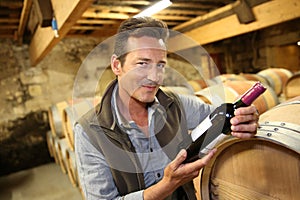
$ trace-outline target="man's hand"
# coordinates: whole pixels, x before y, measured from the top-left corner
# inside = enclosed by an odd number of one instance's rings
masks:
[[[144,193],[144,200],[156,200],[163,199],[170,195],[180,186],[186,183],[191,181],[199,175],[200,169],[204,167],[211,159],[215,153],[217,149],[213,149],[212,151],[202,158],[190,163],[182,164],[182,162],[186,159],[187,155],[186,150],[182,149],[173,161],[167,165],[164,171],[164,175],[161,181],[145,190]]]
[[[232,126],[231,127],[232,132],[231,134],[239,138],[249,138],[254,137],[257,132],[258,124],[259,114],[255,106],[253,105],[249,105],[251,106],[238,108],[235,112],[235,117],[232,118],[230,122],[231,122]]]

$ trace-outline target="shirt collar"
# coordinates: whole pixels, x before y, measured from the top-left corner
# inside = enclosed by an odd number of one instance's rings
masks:
[[[111,102],[112,109],[114,120],[122,127],[127,128],[131,128],[136,127],[132,125],[136,123],[135,122],[126,120],[120,112],[117,103],[117,97],[118,85],[117,83],[113,90]],[[159,111],[161,106],[159,102],[159,101],[155,95],[154,102],[148,107],[148,111],[149,119],[151,119],[152,115],[158,108]]]

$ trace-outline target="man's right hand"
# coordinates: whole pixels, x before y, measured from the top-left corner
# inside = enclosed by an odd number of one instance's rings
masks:
[[[154,200],[163,199],[170,195],[180,186],[186,183],[191,181],[199,175],[199,171],[209,162],[215,153],[217,149],[214,149],[208,154],[201,159],[195,161],[190,163],[181,163],[186,159],[187,155],[186,150],[182,149],[177,155],[175,159],[170,163],[166,167],[164,171],[164,175],[161,181],[145,190],[144,193],[144,200]]]

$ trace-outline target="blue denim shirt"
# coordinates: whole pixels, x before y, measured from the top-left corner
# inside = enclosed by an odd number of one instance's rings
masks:
[[[74,128],[75,136],[75,150],[77,167],[79,180],[82,191],[87,200],[112,199],[116,200],[121,199],[139,200],[143,199],[143,190],[127,194],[123,197],[119,195],[113,179],[112,175],[103,155],[92,145],[87,135],[83,130],[81,126],[77,124]],[[154,124],[153,113],[162,111],[161,106],[156,98],[153,105],[148,108],[149,130],[149,137],[146,137],[142,131],[137,126],[134,121],[126,121],[120,114],[116,101],[116,96],[117,86],[114,90],[112,98],[112,112],[120,128],[127,133],[139,157],[140,162],[144,171],[144,176],[145,186],[148,187],[156,183],[162,179],[165,167],[170,161],[170,160],[161,148],[154,134]],[[187,121],[187,125],[189,129],[195,128],[211,111],[211,106],[205,104],[196,97],[194,96],[179,95],[179,97],[185,110]]]

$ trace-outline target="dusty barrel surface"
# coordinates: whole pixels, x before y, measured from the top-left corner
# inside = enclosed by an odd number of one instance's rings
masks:
[[[54,139],[54,148],[55,154],[57,157],[58,162],[56,163],[60,165],[62,172],[66,174],[67,172],[67,163],[66,152],[69,147],[68,148],[68,144],[66,138],[63,138],[61,139],[57,137],[55,138]]]
[[[234,81],[246,81],[247,79],[245,77],[238,74],[221,74],[211,79],[214,80],[215,82],[219,82]]]
[[[167,91],[171,91],[178,94],[193,95],[194,93],[193,89],[191,88],[186,87],[182,86],[164,86],[166,87],[161,87],[161,89]]]
[[[94,108],[100,101],[100,98],[87,98],[83,99],[79,99],[75,101],[63,110],[62,123],[64,134],[68,142],[69,146],[71,150],[74,150],[74,133],[73,131],[74,125],[78,119],[90,110]]]
[[[215,104],[217,105],[224,102],[229,103],[231,103],[235,101],[240,96],[248,90],[248,89],[254,85],[255,81],[226,81],[221,85],[217,85],[209,87],[195,93],[195,95],[205,102],[211,104]],[[260,96],[255,100],[253,104],[255,105],[259,112],[260,113],[262,113],[277,105],[279,101],[277,96],[272,88],[266,85],[267,89],[261,96]]]
[[[77,167],[75,157],[75,152],[70,149],[67,149],[66,154],[67,168],[68,176],[70,181],[74,187],[79,185],[78,182],[78,178]]]
[[[284,94],[286,98],[287,99],[288,99],[296,97],[300,95],[300,72],[293,74],[287,81],[283,90]]]
[[[55,154],[54,153],[54,138],[51,132],[52,131],[48,131],[46,134],[46,140],[47,146],[49,153],[50,156],[54,158]]]
[[[246,73],[240,73],[242,74],[238,74],[246,79],[246,80],[251,81],[258,81],[265,85],[269,85],[269,84],[268,80],[264,77],[257,74]]]
[[[192,80],[188,81],[188,84],[191,85],[192,89],[193,87],[194,92],[200,91],[201,90],[207,87],[208,87],[208,82],[203,79],[198,79],[200,80]]]
[[[300,122],[299,118],[300,112],[300,103],[299,98],[292,101],[284,102],[261,115],[260,122],[260,127],[258,130],[257,137],[246,140],[242,140],[231,137],[226,140],[218,146],[217,154],[201,172],[200,184],[202,199],[273,199],[286,199],[293,200],[300,199],[300,192],[299,188],[300,182]]]
[[[292,72],[287,69],[281,68],[269,68],[256,73],[259,75],[263,77],[268,81],[270,85],[275,91],[277,95],[279,95],[283,92],[283,88],[284,88],[287,81],[293,74]]]
[[[61,101],[63,102],[59,102],[49,107],[48,112],[49,123],[53,136],[56,137],[63,138],[64,136],[63,128],[62,123],[63,110],[71,103],[68,101]]]

